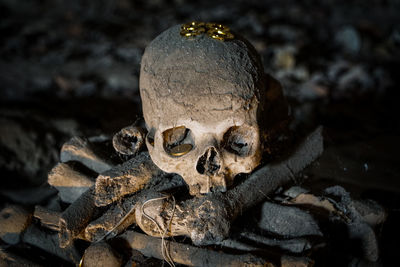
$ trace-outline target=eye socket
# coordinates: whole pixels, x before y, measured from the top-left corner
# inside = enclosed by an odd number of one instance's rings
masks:
[[[256,136],[256,134],[253,128],[246,126],[234,126],[229,129],[224,135],[223,140],[223,145],[226,150],[237,155],[245,157],[250,155]]]
[[[193,149],[194,144],[190,129],[183,126],[178,126],[180,127],[175,127],[167,130],[163,132],[163,147],[167,154],[174,157],[179,157],[185,155]]]

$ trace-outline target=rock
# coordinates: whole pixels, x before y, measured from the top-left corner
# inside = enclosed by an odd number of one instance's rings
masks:
[[[283,39],[287,41],[294,41],[298,38],[301,33],[301,29],[297,28],[294,27],[290,25],[279,24],[277,25],[270,25],[267,30],[269,35],[274,38],[279,38]]]
[[[109,267],[117,267],[121,266],[122,262],[121,258],[111,247],[111,246],[104,242],[99,243],[94,243],[86,249],[83,258],[83,266],[88,267],[106,266]]]
[[[134,64],[140,64],[140,62],[142,55],[143,51],[137,47],[131,44],[127,44],[119,47],[115,49],[115,55],[120,59],[121,59],[126,62],[130,62]]]
[[[79,171],[73,168],[73,166],[66,163],[59,163],[51,170],[48,176],[48,183],[53,186],[59,191],[59,195],[62,201],[67,203],[71,203],[78,199],[81,194],[85,192],[88,188],[94,184],[94,178],[90,177]]]
[[[302,101],[307,100],[314,100],[323,98],[327,98],[329,93],[329,88],[325,84],[327,83],[326,79],[323,75],[322,73],[317,72],[312,75],[310,79],[306,81],[299,86],[299,91],[297,96],[295,97]]]
[[[261,218],[258,224],[260,228],[270,233],[286,237],[299,237],[312,235],[317,236],[322,236],[322,234],[317,223],[311,215],[304,211],[298,208],[285,206],[272,203],[268,202],[264,202],[261,213]]]
[[[20,206],[14,205],[8,205],[0,211],[0,238],[8,244],[13,245],[20,243],[22,233],[30,223],[31,215],[29,212]]]
[[[288,47],[284,47],[282,48],[276,49],[275,54],[275,60],[274,64],[277,69],[292,70],[296,63],[295,55],[294,55],[296,51],[295,47],[289,46]]]
[[[346,52],[350,54],[356,54],[360,51],[361,45],[361,39],[356,29],[350,26],[347,26],[338,31],[335,36],[335,42]]]

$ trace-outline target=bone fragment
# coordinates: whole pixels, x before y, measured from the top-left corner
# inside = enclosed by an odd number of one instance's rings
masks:
[[[284,192],[283,191],[283,195],[291,198],[295,198],[299,195],[308,193],[308,190],[299,186],[292,186]]]
[[[59,228],[60,212],[52,211],[41,206],[36,205],[35,208],[33,216],[40,221],[40,222],[42,226],[47,228],[58,232]]]
[[[121,164],[108,171],[103,173],[97,177],[95,187],[95,195],[96,193],[95,201],[97,206],[104,206],[116,201],[126,195],[142,190],[152,177],[161,174],[162,172],[152,161],[147,151],[142,153],[128,161]]]
[[[289,204],[293,204],[302,206],[305,205],[310,206],[314,208],[324,209],[330,213],[338,213],[338,211],[330,201],[326,199],[318,197],[312,194],[308,194],[302,193],[297,196],[293,199],[289,201]]]
[[[117,202],[112,205],[102,216],[95,220],[90,223],[85,229],[84,233],[85,239],[91,242],[97,242],[107,237],[112,237],[124,231],[128,227],[136,222],[135,217],[134,209],[136,202],[137,196],[135,195],[124,198],[121,202]]]
[[[90,177],[82,172],[78,170],[71,165],[67,163],[58,163],[50,172],[48,176],[48,183],[53,186],[59,191],[59,195],[62,201],[69,203],[73,203],[83,193],[90,187],[94,184],[94,178]]]
[[[61,147],[60,160],[63,163],[71,161],[77,161],[81,163],[90,169],[98,173],[101,173],[110,169],[113,167],[113,163],[106,158],[101,157],[96,153],[92,147],[93,145],[86,139],[79,137],[73,137]]]
[[[0,239],[6,243],[12,245],[18,244],[20,242],[22,233],[30,223],[31,219],[31,213],[22,207],[17,205],[6,205],[0,212]]]
[[[238,255],[233,255],[206,249],[204,249],[188,245],[169,241],[165,241],[171,258],[174,262],[189,266],[211,266],[215,267],[220,266],[276,266],[276,265],[263,259],[250,254]],[[133,249],[138,250],[147,257],[152,257],[160,259],[164,259],[161,251],[162,245],[162,239],[152,237],[132,231],[127,231],[119,237],[130,245],[129,246]]]
[[[322,234],[317,223],[311,215],[305,211],[295,207],[280,205],[269,202],[264,202],[262,206],[261,214],[261,218],[258,223],[258,227],[270,233],[288,238],[300,237],[305,236],[322,236]]]
[[[59,257],[63,259],[76,265],[79,263],[80,257],[79,253],[74,246],[66,246],[62,248],[59,245],[59,237],[57,233],[49,233],[38,227],[32,224],[27,229],[23,237],[23,242],[39,248],[51,254]]]
[[[144,148],[145,142],[144,143],[146,131],[140,127],[132,125],[124,128],[114,135],[112,141],[113,146],[116,151],[122,155],[130,156],[135,155],[141,151]]]
[[[122,265],[122,259],[119,254],[117,254],[115,250],[113,250],[111,246],[104,242],[94,243],[86,249],[82,259],[82,266],[89,267],[107,266],[108,267],[118,267]]]
[[[84,193],[62,213],[59,224],[60,230],[59,234],[60,240],[60,247],[64,248],[71,244],[72,241],[79,236],[79,235],[92,220],[98,215],[99,209],[94,202],[94,188],[93,186]]]

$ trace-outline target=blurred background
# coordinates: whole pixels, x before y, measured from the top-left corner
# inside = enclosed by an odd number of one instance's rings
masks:
[[[318,176],[322,181],[342,183],[353,195],[375,199],[389,209],[388,227],[383,229],[383,257],[395,259],[395,245],[399,238],[400,184],[399,96],[400,74],[400,1],[391,0],[321,1],[312,0],[306,1],[231,1],[144,0],[140,1],[120,0],[79,1],[75,0],[34,0],[28,1],[0,0],[0,193],[2,202],[10,202],[10,193],[40,186],[46,183],[47,173],[58,160],[60,146],[72,136],[110,135],[141,117],[141,106],[138,85],[141,56],[147,44],[159,34],[171,26],[195,20],[223,23],[250,40],[262,57],[266,72],[278,79],[283,85],[294,116],[292,128],[301,136],[320,124],[326,128],[326,151],[318,164],[309,170],[310,176]]]

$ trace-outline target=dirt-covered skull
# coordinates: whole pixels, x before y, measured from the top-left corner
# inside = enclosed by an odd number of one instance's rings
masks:
[[[236,34],[234,39],[222,41],[203,34],[188,38],[180,34],[181,26],[177,25],[160,34],[146,49],[141,62],[140,87],[144,117],[148,133],[146,142],[151,158],[158,167],[167,172],[180,174],[188,185],[192,195],[207,193],[211,191],[225,191],[238,173],[249,173],[260,163],[262,152],[262,141],[266,118],[266,80],[260,58],[251,44]]]

